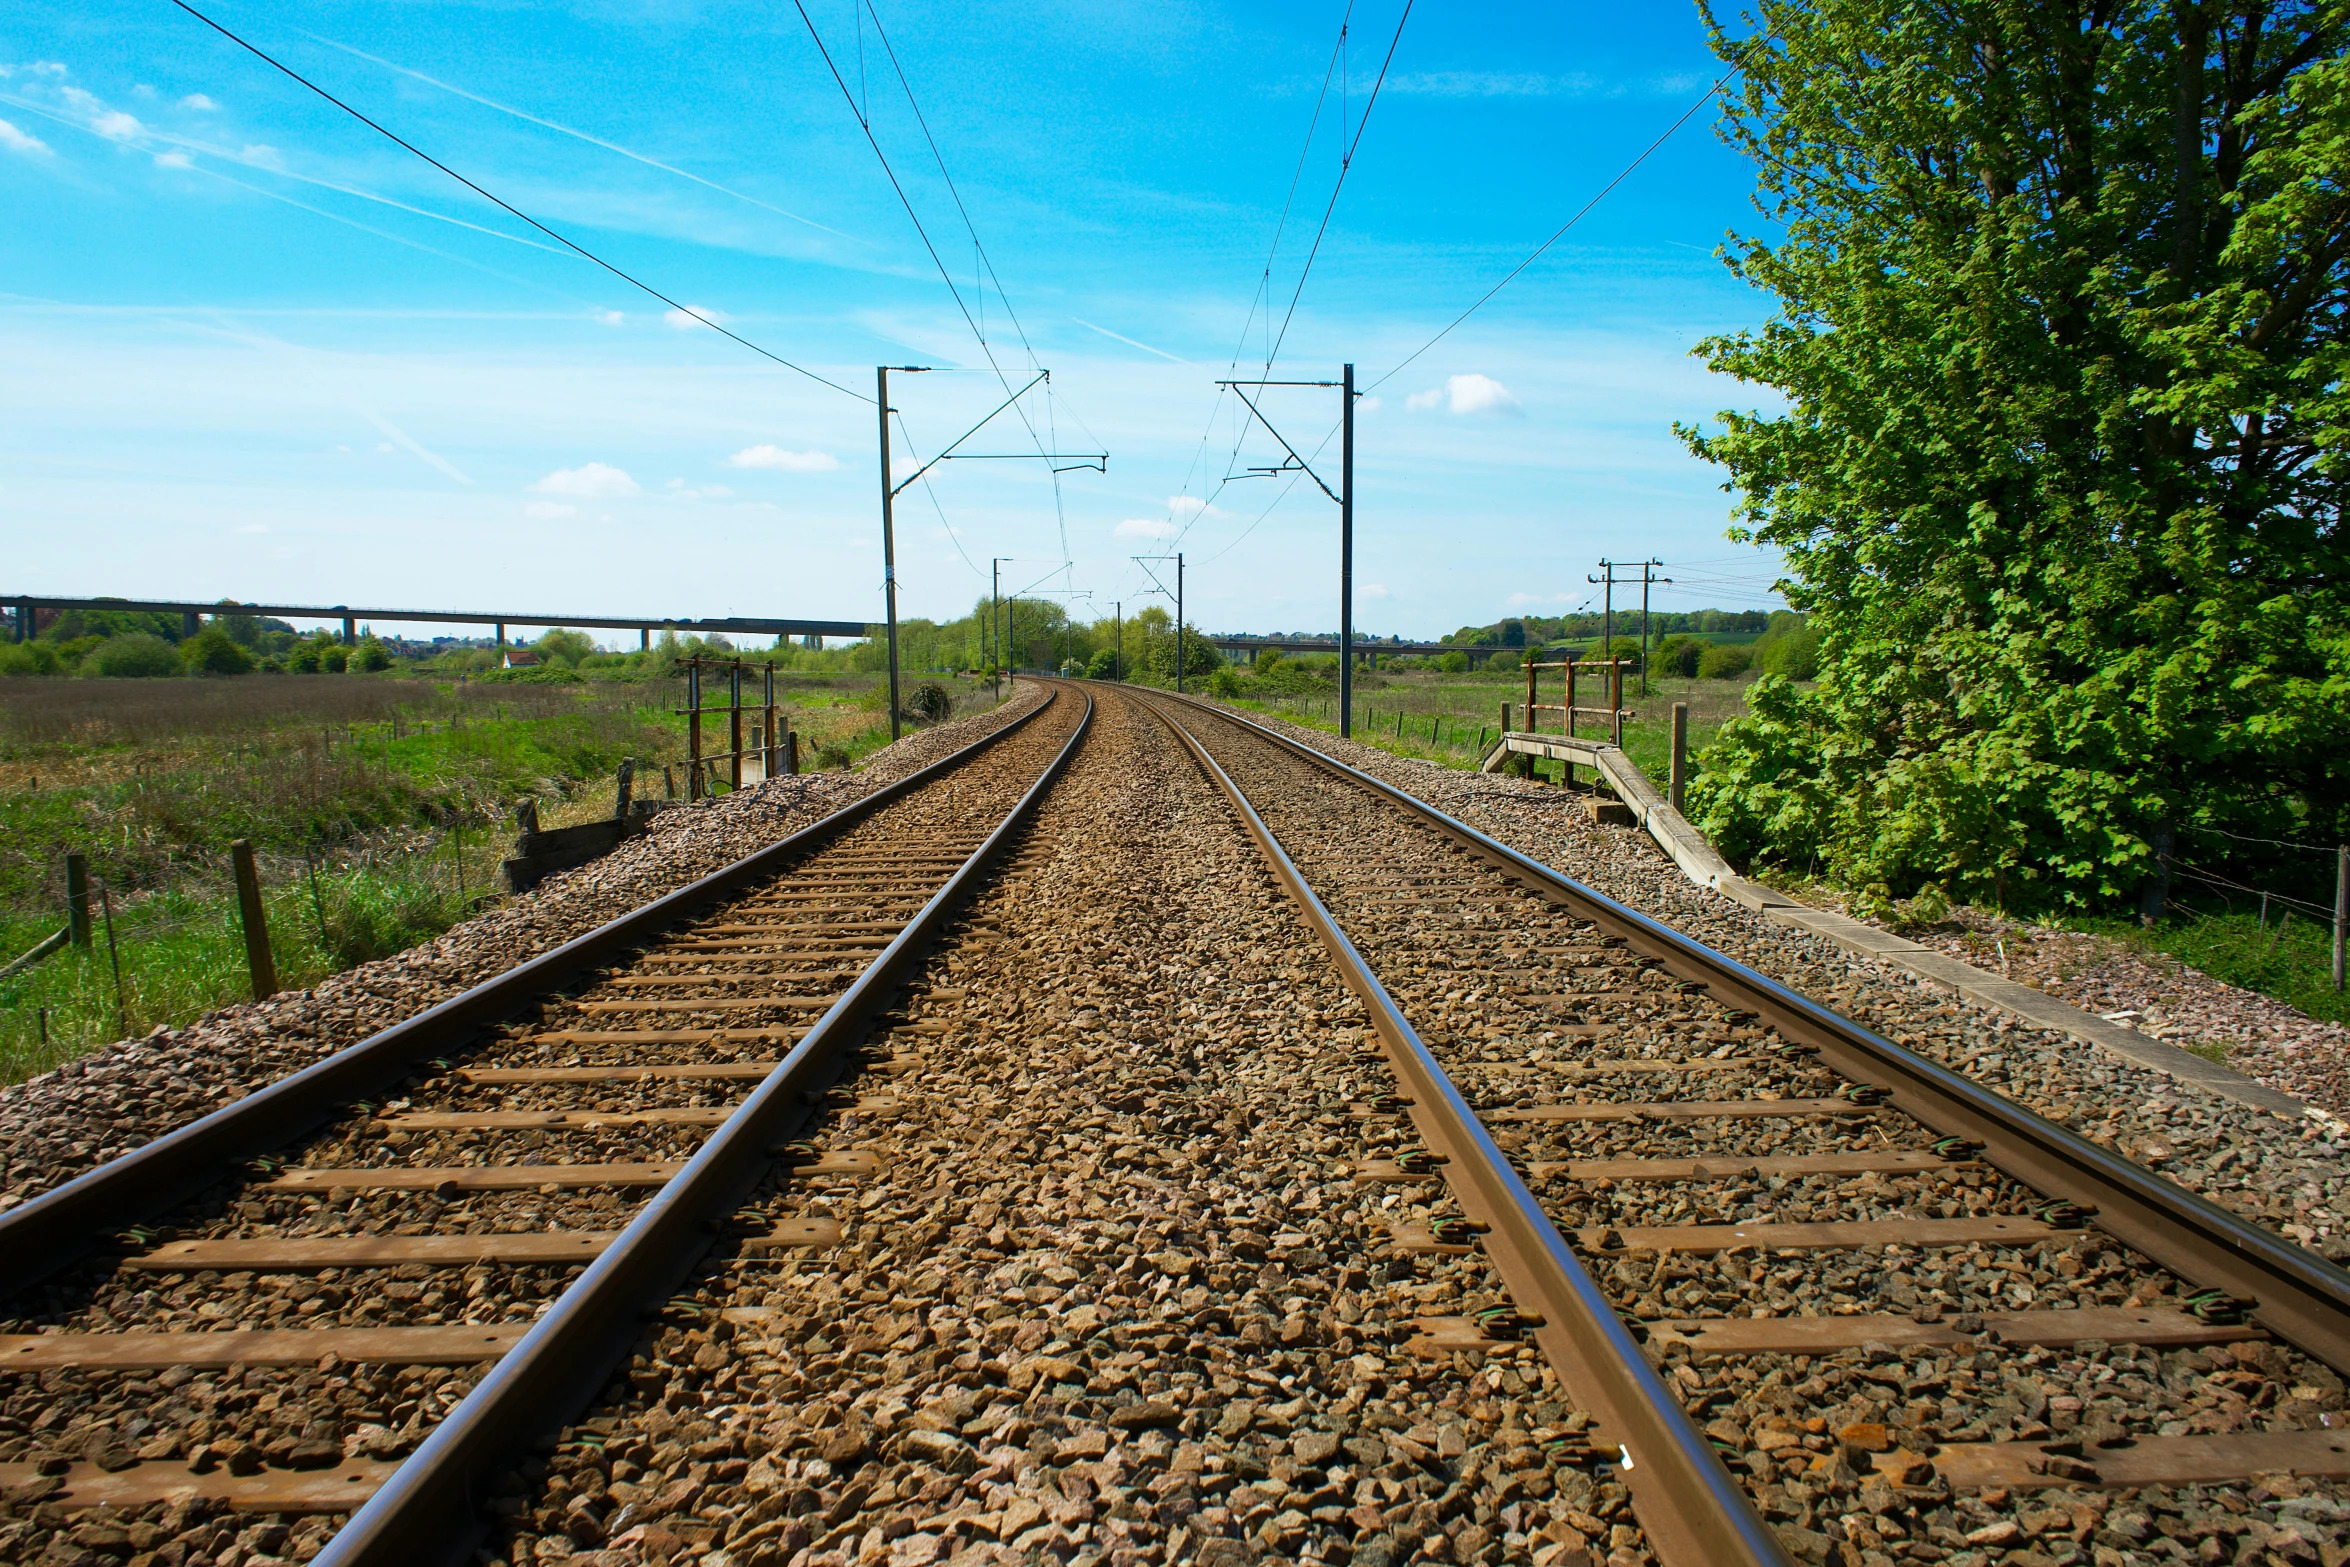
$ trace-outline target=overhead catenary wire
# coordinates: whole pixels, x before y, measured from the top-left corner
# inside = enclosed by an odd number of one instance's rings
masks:
[[[1365,393],[1376,389],[1437,345],[1539,259],[1658,150],[1717,95],[1726,84],[1743,69],[1746,57],[1768,35],[1759,35],[1740,51],[1739,56],[1685,111],[1536,248],[1436,334],[1364,388]]]
[[[690,317],[775,364],[868,404],[873,400],[744,337],[612,263],[526,213],[423,150],[183,0],[169,0],[179,9],[365,126],[560,245],[649,296]]]

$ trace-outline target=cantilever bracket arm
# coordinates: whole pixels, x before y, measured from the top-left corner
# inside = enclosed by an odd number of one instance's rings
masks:
[[[1232,389],[1259,423],[1279,442],[1289,458],[1289,462],[1311,479],[1333,503],[1344,504],[1339,498],[1261,412],[1245,392],[1241,391],[1237,384],[1232,384]],[[1283,471],[1277,468],[1271,472]]]
[[[890,492],[893,498],[919,479],[933,466],[946,459],[965,441],[969,439],[1027,392],[1049,378],[1049,372],[1040,372],[1036,377],[992,410],[981,420],[897,485]]]

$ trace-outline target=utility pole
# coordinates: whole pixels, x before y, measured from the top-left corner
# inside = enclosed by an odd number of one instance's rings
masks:
[[[1340,628],[1341,688],[1340,737],[1351,737],[1352,581],[1352,548],[1354,432],[1355,393],[1353,364],[1343,366],[1342,393],[1341,520],[1341,624]]]
[[[1653,569],[1662,566],[1662,561],[1652,558],[1643,562],[1641,625],[1641,688],[1643,696],[1649,694],[1649,673],[1647,665],[1650,644],[1649,627],[1649,601],[1651,585],[1657,583],[1671,584],[1673,579],[1652,575]]]
[[[1123,649],[1122,616],[1122,601],[1114,601],[1113,681],[1122,681],[1122,653]]]
[[[1340,508],[1341,531],[1339,724],[1341,737],[1351,737],[1351,707],[1353,639],[1352,612],[1352,553],[1354,422],[1355,389],[1353,364],[1346,364],[1340,381],[1218,381],[1218,386],[1230,388],[1285,451],[1281,464],[1251,467],[1230,477],[1270,477],[1287,472],[1303,472]],[[1263,414],[1242,387],[1336,387],[1342,391],[1340,488],[1334,492]]]
[[[1003,641],[998,621],[1000,610],[1000,566],[1005,558],[991,558],[991,592],[988,625],[989,636],[993,639],[995,656],[990,662],[994,697],[999,701],[1003,658]]]
[[[890,728],[893,742],[901,737],[900,688],[896,585],[894,570],[893,488],[891,483],[888,384],[888,366],[877,366],[880,469],[884,555],[884,576],[890,716]]]
[[[1183,599],[1184,583],[1184,557],[1179,551],[1176,556],[1177,578],[1176,606],[1177,610],[1176,671],[1176,691],[1180,696],[1184,689],[1185,659],[1185,639]]]

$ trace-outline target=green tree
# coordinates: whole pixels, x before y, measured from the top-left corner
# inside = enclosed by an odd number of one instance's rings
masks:
[[[355,648],[351,649],[347,661],[347,668],[350,672],[373,673],[390,668],[393,662],[389,652],[377,638],[371,635],[362,639]]]
[[[569,665],[576,667],[597,652],[593,639],[583,632],[562,628],[554,628],[543,633],[533,645],[548,660],[559,658]]]
[[[198,675],[236,675],[250,672],[255,666],[255,656],[216,624],[200,631],[197,635],[182,642],[178,650],[179,660],[188,673]]]
[[[1731,269],[1778,298],[1774,321],[1700,347],[1712,368],[1774,390],[1783,414],[1733,413],[1684,437],[1729,473],[1740,536],[1784,550],[1790,599],[1817,637],[1818,685],[1803,693],[1767,674],[1709,756],[1693,808],[1731,853],[1818,862],[1852,884],[2087,905],[2160,887],[2163,848],[2216,858],[2237,835],[2335,840],[2350,794],[2350,634],[2340,527],[2350,235],[2350,81],[2341,4],[2137,0],[2101,8],[1764,1],[1752,46],[1715,34],[1745,73],[1725,134],[1753,157],[1772,234],[1734,243]]]

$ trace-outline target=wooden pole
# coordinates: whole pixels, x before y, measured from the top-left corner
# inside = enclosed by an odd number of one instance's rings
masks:
[[[87,856],[79,853],[69,853],[66,858],[66,883],[69,938],[73,946],[87,950],[92,944]]]
[[[2350,918],[2350,846],[2338,846],[2337,885],[2333,924],[2332,977],[2334,989],[2341,994],[2345,984],[2345,927]]]
[[[1669,803],[1675,811],[1683,810],[1686,777],[1686,764],[1688,707],[1686,703],[1674,703],[1671,715],[1671,753],[1669,783]]]
[[[119,950],[111,914],[110,891],[102,884],[100,888],[101,911],[109,944],[109,949],[118,1002],[118,1036],[127,1037],[127,1003],[119,956]]]
[[[742,663],[739,657],[730,662],[730,759],[729,786],[732,791],[739,792],[742,786],[743,742],[741,688]]]
[[[1525,687],[1524,702],[1527,720],[1526,729],[1528,733],[1537,732],[1539,727],[1536,709],[1536,669],[1530,648],[1525,660]]]
[[[700,700],[700,658],[698,654],[687,662],[687,695],[689,756],[687,767],[687,797],[689,802],[700,799],[702,787],[701,705]]]
[[[252,847],[248,840],[239,838],[232,843],[232,860],[242,929],[254,999],[262,1001],[277,993],[279,988]]]
[[[616,776],[615,819],[624,821],[629,814],[632,802],[635,758],[626,756],[619,764]]]
[[[764,681],[764,694],[762,780],[770,780],[778,776],[780,739],[776,698],[774,665],[770,662],[766,665]]]
[[[787,731],[783,738],[783,768],[785,776],[796,776],[799,771],[799,737],[796,731]]]

